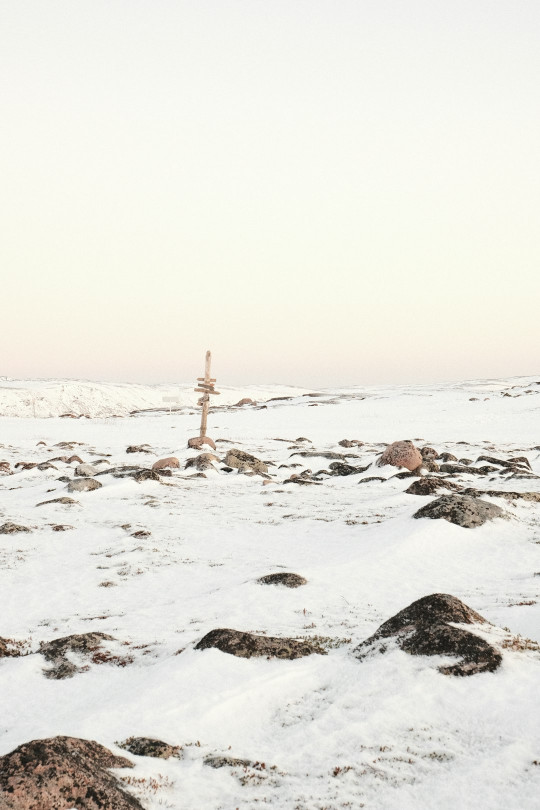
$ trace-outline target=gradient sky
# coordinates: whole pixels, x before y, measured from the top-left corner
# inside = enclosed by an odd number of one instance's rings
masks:
[[[536,0],[240,0],[4,0],[0,2],[1,162],[1,375],[82,377],[106,380],[187,381],[202,371],[205,349],[213,349],[215,376],[224,384],[278,382],[312,386],[437,380],[539,373],[540,332],[540,3]]]

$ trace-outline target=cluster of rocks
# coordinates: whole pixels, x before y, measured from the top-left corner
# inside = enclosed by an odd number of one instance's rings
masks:
[[[125,791],[120,781],[124,777],[111,774],[109,769],[133,769],[134,762],[113,752],[97,741],[65,736],[57,736],[24,743],[0,759],[0,805],[3,810],[73,810],[79,808],[86,810],[143,810],[143,805],[132,795]],[[183,748],[152,737],[131,737],[115,744],[135,757],[148,757],[167,760],[183,758]],[[258,771],[266,770],[265,763],[223,754],[207,754],[203,759],[203,765],[216,769],[227,768]]]
[[[66,810],[75,806],[95,810],[131,810],[142,807],[137,799],[123,790],[110,768],[133,768],[133,762],[117,755],[95,741],[61,736],[25,743],[0,759],[0,789],[2,793],[2,807],[8,810]],[[374,634],[356,647],[353,654],[361,661],[396,648],[414,656],[445,656],[458,660],[439,664],[438,669],[442,675],[463,676],[494,672],[501,666],[502,656],[496,648],[477,633],[491,626],[483,617],[454,596],[436,593],[417,600],[382,624]],[[279,638],[219,627],[207,633],[195,646],[196,651],[214,649],[241,658],[257,657],[292,660],[314,654],[326,655],[327,651],[314,639]],[[40,652],[54,665],[50,677],[71,677],[77,669],[66,657],[68,652],[96,652],[103,640],[113,640],[100,632],[80,636],[71,636],[41,645]],[[152,737],[130,737],[117,745],[134,756],[183,759],[183,748]],[[279,572],[261,577],[257,582],[297,587],[306,583],[305,579],[291,572]],[[205,757],[204,763],[211,767],[257,767],[258,763],[225,755]]]
[[[42,670],[45,677],[55,680],[61,680],[72,677],[76,674],[86,672],[89,668],[89,664],[110,664],[123,667],[133,662],[133,658],[129,655],[119,655],[104,647],[104,642],[115,642],[114,637],[102,632],[90,632],[88,633],[71,635],[41,643],[35,652],[43,656],[46,662],[52,666]],[[0,638],[0,658],[7,657],[17,657],[34,654],[28,643],[10,639]],[[74,663],[74,658],[79,659],[81,663]]]

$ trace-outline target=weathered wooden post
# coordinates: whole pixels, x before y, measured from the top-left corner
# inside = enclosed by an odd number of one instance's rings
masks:
[[[217,378],[211,378],[211,353],[208,349],[206,353],[205,366],[205,376],[197,379],[198,386],[193,390],[204,395],[198,400],[198,404],[202,406],[200,432],[200,436],[188,440],[188,447],[200,449],[204,443],[216,450],[216,445],[207,435],[207,423],[210,399],[210,395],[219,395],[220,393],[213,388]]]

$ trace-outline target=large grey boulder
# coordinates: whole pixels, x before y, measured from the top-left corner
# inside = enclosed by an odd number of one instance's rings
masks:
[[[502,663],[502,656],[493,646],[483,639],[465,629],[453,626],[454,624],[481,625],[488,624],[482,616],[455,597],[447,594],[432,594],[416,601],[381,625],[373,635],[357,647],[355,652],[360,660],[377,653],[384,653],[388,648],[390,640],[406,653],[413,655],[446,655],[458,657],[460,660],[454,664],[445,665],[438,668],[441,673],[447,675],[468,676],[483,672],[494,672]]]
[[[412,517],[417,518],[444,519],[456,525],[466,528],[473,528],[483,525],[486,521],[506,516],[504,511],[498,506],[476,498],[459,494],[444,495],[420,508]]]

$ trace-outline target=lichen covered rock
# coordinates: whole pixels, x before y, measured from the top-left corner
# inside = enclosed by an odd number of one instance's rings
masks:
[[[412,517],[417,518],[444,519],[456,525],[466,528],[474,528],[482,525],[489,520],[500,517],[505,517],[504,511],[498,506],[470,496],[458,494],[446,494],[420,508]]]
[[[313,654],[327,654],[324,650],[309,641],[285,638],[268,637],[230,629],[216,629],[211,631],[196,645],[195,649],[200,650],[215,648],[223,652],[242,658],[261,657],[287,659],[291,660]]]
[[[86,810],[144,810],[137,799],[122,790],[115,776],[108,772],[108,768],[133,768],[133,763],[123,757],[115,756],[105,747],[94,741],[64,736],[26,742],[0,759],[0,807],[4,810],[67,810],[74,807]]]
[[[445,655],[454,656],[460,659],[455,663],[439,667],[439,671],[443,674],[467,676],[483,672],[494,672],[502,663],[502,656],[494,647],[482,638],[462,628],[452,626],[456,624],[488,624],[482,616],[455,597],[447,594],[432,594],[416,601],[381,625],[373,635],[357,647],[355,652],[361,660],[375,653],[385,653],[390,639],[401,649],[411,655]]]

